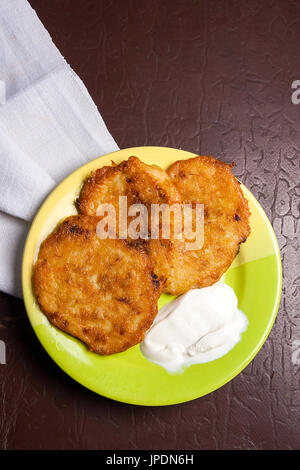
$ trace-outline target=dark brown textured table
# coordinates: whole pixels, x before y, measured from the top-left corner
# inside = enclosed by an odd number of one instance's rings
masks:
[[[247,368],[231,382],[208,396],[181,405],[156,408],[136,407],[111,401],[92,393],[73,381],[58,368],[42,349],[29,325],[22,301],[4,294],[0,294],[0,339],[6,342],[8,364],[0,366],[0,449],[287,449],[300,449],[300,367],[297,363],[295,346],[300,339],[300,269],[299,242],[300,236],[299,203],[300,107],[291,103],[291,83],[300,78],[300,5],[298,1],[139,0],[30,0],[33,6],[64,56],[86,84],[110,131],[121,148],[143,145],[169,146],[217,156],[227,162],[236,161],[235,173],[259,200],[273,224],[281,249],[283,264],[283,295],[277,320],[265,345]]]

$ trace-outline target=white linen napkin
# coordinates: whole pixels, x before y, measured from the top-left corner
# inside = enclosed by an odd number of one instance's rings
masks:
[[[56,47],[34,11],[26,0],[0,0],[0,91],[6,89],[6,100],[0,99],[0,116],[0,290],[21,297],[21,261],[24,242],[29,229],[31,219],[49,192],[66,176],[80,166],[92,159],[110,152],[118,150],[118,146],[110,135],[98,110],[81,80],[69,66]]]

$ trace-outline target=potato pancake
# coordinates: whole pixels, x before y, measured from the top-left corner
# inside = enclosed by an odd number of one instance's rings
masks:
[[[247,201],[244,197],[239,183],[232,173],[232,166],[208,156],[200,156],[175,162],[168,170],[168,174],[181,194],[185,203],[198,204],[204,204],[204,246],[199,250],[188,251],[181,247],[177,250],[172,252],[172,273],[173,283],[171,287],[171,292],[179,294],[185,292],[191,288],[208,286],[218,281],[230,266],[238,252],[240,244],[246,240],[250,233],[249,219],[250,213]]]
[[[83,186],[79,200],[79,211],[95,216],[99,203],[111,202],[118,209],[118,196],[128,195],[128,205],[139,202],[144,203],[149,210],[151,204],[178,204],[189,203],[193,205],[199,203],[204,205],[204,246],[199,250],[188,250],[186,241],[175,239],[171,220],[171,237],[165,240],[160,232],[159,240],[154,239],[128,241],[137,246],[142,243],[154,264],[154,272],[162,283],[163,292],[179,295],[192,288],[209,286],[218,281],[231,264],[239,249],[240,243],[245,241],[250,232],[248,204],[231,170],[232,166],[210,157],[199,157],[178,161],[166,172],[157,166],[147,165],[134,156],[116,166],[102,168],[93,173]]]
[[[171,204],[182,202],[182,198],[166,172],[156,165],[148,165],[139,160],[137,157],[132,156],[128,160],[123,162],[118,165],[106,166],[94,171],[84,183],[79,196],[77,204],[78,209],[81,214],[90,215],[96,215],[99,204],[112,203],[117,209],[119,202],[119,196],[127,196],[128,200],[128,206],[139,203],[145,204],[148,209],[150,209],[151,204],[160,204],[164,203]]]
[[[33,283],[37,299],[43,311],[54,325],[86,343],[91,350],[97,353],[107,355],[123,351],[142,341],[145,333],[152,323],[157,313],[157,303],[160,293],[160,283],[153,271],[152,262],[143,249],[129,245],[126,240],[112,239],[100,239],[96,232],[98,218],[89,216],[79,215],[66,218],[48,237],[41,245],[37,261],[34,268]]]
[[[150,237],[151,225],[151,204],[166,204],[170,206],[174,204],[182,205],[183,201],[181,195],[174,185],[166,172],[156,165],[148,165],[139,160],[137,157],[132,156],[128,160],[123,162],[118,165],[108,166],[99,169],[92,173],[90,177],[86,180],[81,190],[78,202],[78,209],[80,213],[90,215],[96,215],[99,204],[112,203],[116,209],[117,219],[118,222],[119,206],[119,196],[127,196],[127,202],[128,208],[133,204],[143,203],[147,208],[149,216],[148,225],[148,233]],[[161,223],[159,223],[159,239],[147,240],[143,239],[132,240],[129,235],[127,240],[135,246],[143,245],[144,249],[148,252],[152,259],[154,264],[154,271],[158,278],[162,284],[163,291],[169,292],[169,276],[170,272],[169,261],[171,257],[171,253],[177,246],[172,242],[174,234],[173,223],[173,214],[171,211],[170,224],[170,240],[163,240],[161,236]],[[128,227],[133,218],[129,216],[127,221]]]

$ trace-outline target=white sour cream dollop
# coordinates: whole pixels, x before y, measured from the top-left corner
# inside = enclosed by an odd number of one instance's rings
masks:
[[[244,313],[238,309],[238,301],[233,289],[224,283],[218,283],[210,287],[192,290],[172,301],[159,310],[158,314],[153,324],[146,334],[144,341],[140,345],[143,355],[149,360],[160,365],[170,372],[177,372],[193,364],[210,362],[228,353],[241,339],[241,333],[246,330],[248,322]]]

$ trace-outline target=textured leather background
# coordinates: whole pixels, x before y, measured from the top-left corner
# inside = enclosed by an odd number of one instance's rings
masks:
[[[293,341],[300,340],[300,268],[299,243],[300,235],[299,204],[300,106],[291,104],[291,82],[300,78],[300,5],[299,1],[138,0],[30,0],[33,6],[66,59],[82,78],[98,106],[109,129],[121,148],[142,145],[165,145],[216,156],[228,162],[237,161],[235,173],[255,195],[272,221],[281,248],[283,264],[283,295],[277,320],[267,341],[257,356],[243,372],[227,385],[206,397],[182,405],[158,408],[135,407],[114,402],[96,395],[71,380],[50,360],[39,344],[28,323],[22,301],[0,294],[0,336],[7,344],[7,365],[0,365],[0,449],[92,448],[105,449],[229,449],[293,449],[300,448],[300,367],[292,364]]]

